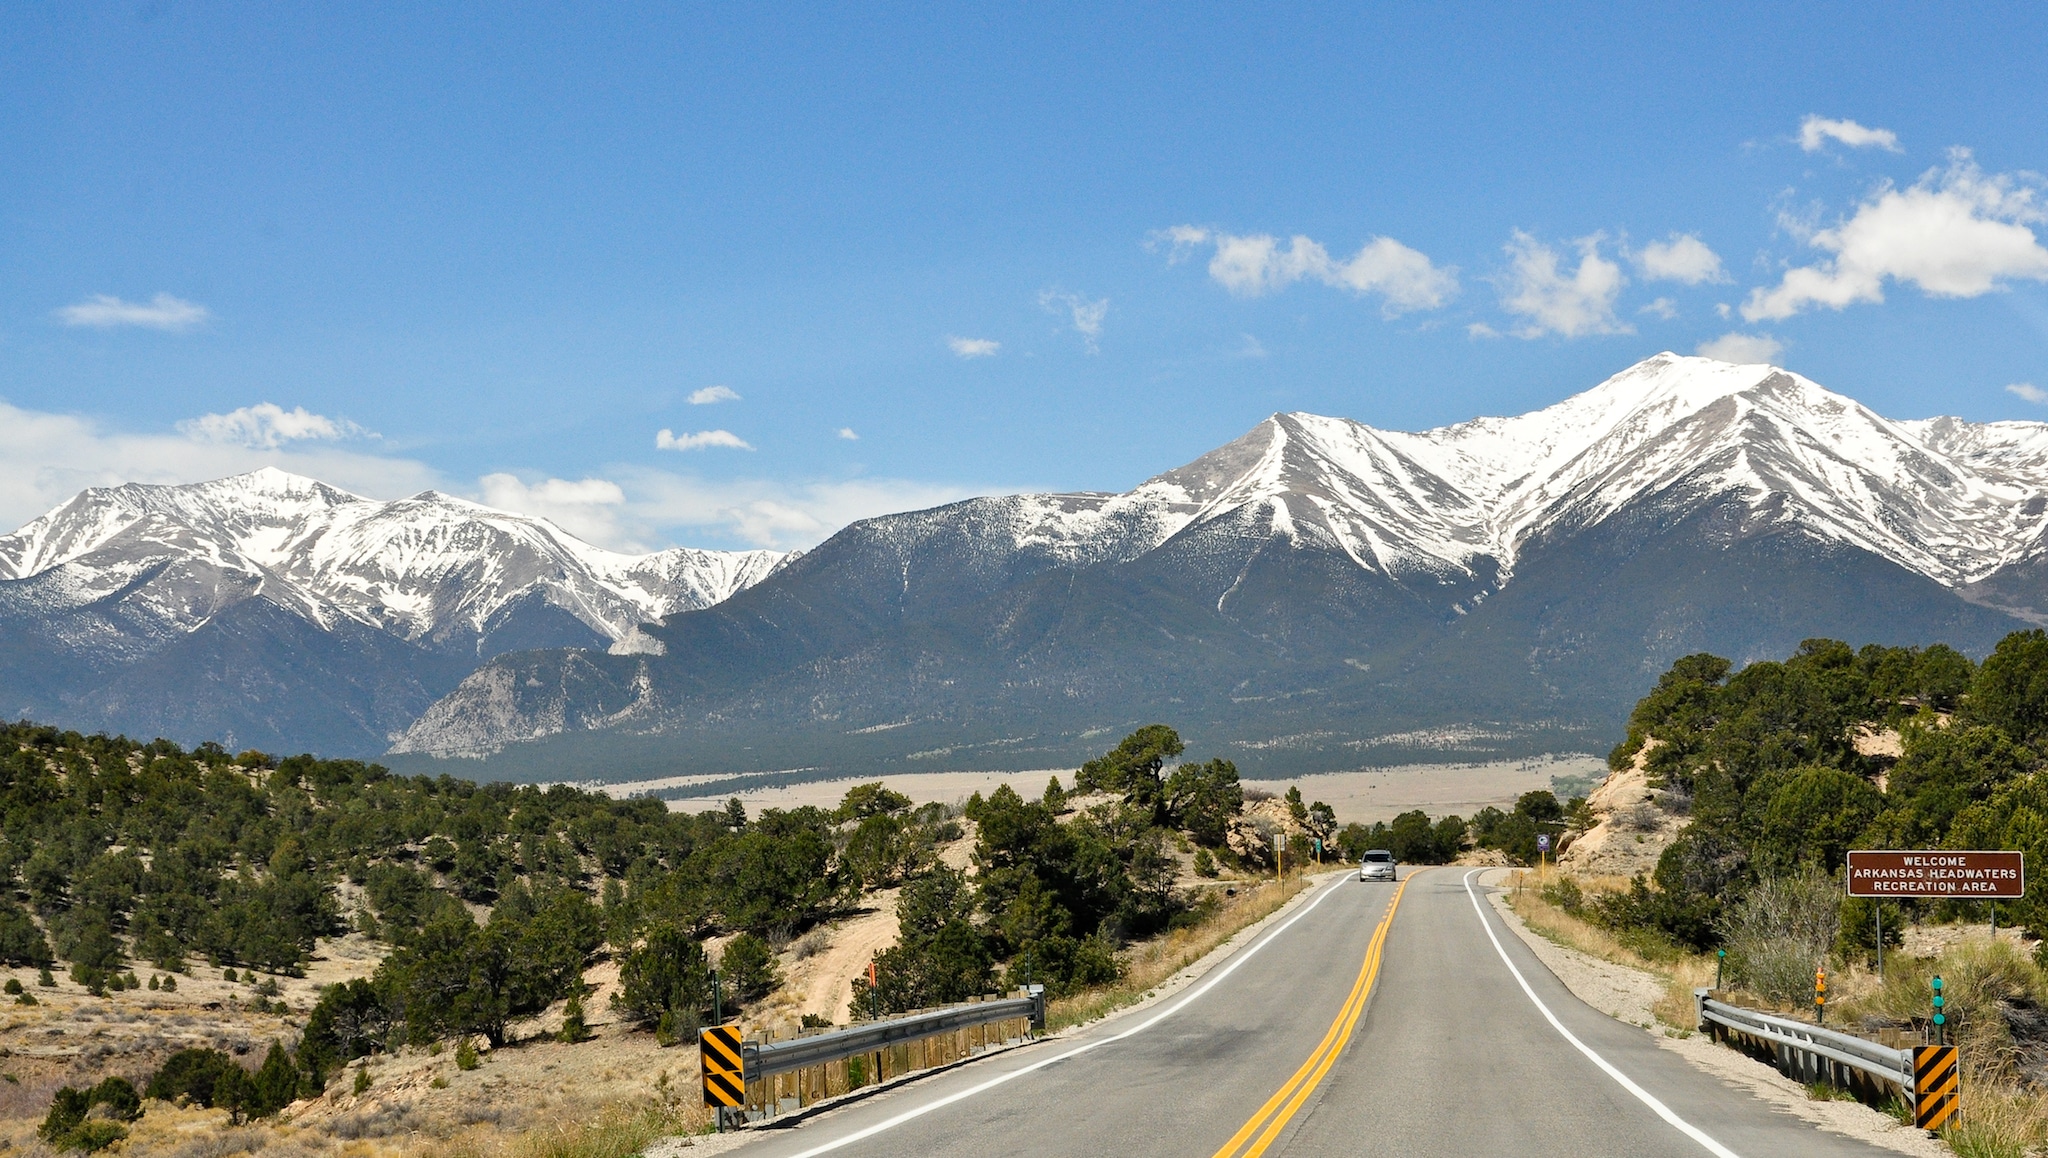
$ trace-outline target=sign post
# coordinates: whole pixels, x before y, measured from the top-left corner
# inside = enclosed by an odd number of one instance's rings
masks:
[[[1551,847],[1551,840],[1549,834],[1538,834],[1536,840],[1539,853],[1539,877],[1543,876],[1543,870],[1545,866],[1545,858]]]

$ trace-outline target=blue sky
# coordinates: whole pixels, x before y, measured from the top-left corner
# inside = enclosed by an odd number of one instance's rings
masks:
[[[17,525],[85,484],[208,478],[269,460],[384,498],[430,486],[545,515],[610,546],[806,546],[853,517],[995,490],[1124,488],[1241,434],[1271,411],[1301,409],[1409,429],[1547,405],[1662,349],[1761,352],[1892,417],[2047,418],[2048,348],[2048,8],[1798,4],[1776,14],[1616,6],[1150,7],[479,6],[475,8],[146,4],[9,6],[0,24],[0,519]]]

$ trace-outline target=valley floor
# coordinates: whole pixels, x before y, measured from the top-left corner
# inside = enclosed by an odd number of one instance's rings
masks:
[[[1307,776],[1285,781],[1244,780],[1245,788],[1280,795],[1291,785],[1300,785],[1305,798],[1331,804],[1340,823],[1385,821],[1406,810],[1421,809],[1434,817],[1450,814],[1469,816],[1488,805],[1508,809],[1524,792],[1552,789],[1552,777],[1604,777],[1605,761],[1592,755],[1572,754],[1509,761],[1410,765]],[[736,793],[751,815],[764,808],[835,807],[852,784],[879,780],[916,801],[962,802],[977,791],[986,796],[1005,783],[1029,799],[1041,795],[1050,776],[1060,776],[1063,786],[1071,787],[1072,769],[1047,769],[1022,772],[930,772],[828,780]],[[715,778],[672,777],[663,779],[588,786],[622,798],[646,792],[683,789]],[[691,813],[723,807],[730,794],[668,800],[671,810]]]

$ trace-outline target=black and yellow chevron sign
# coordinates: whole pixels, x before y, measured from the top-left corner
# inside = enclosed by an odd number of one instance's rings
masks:
[[[1914,1051],[1916,1123],[1920,1128],[1933,1131],[1949,1124],[1959,1109],[1959,1072],[1957,1047],[1951,1045],[1917,1046]]]
[[[704,1105],[714,1107],[739,1107],[745,1102],[745,1082],[740,1030],[738,1024],[727,1024],[702,1029],[700,1037],[700,1049]]]

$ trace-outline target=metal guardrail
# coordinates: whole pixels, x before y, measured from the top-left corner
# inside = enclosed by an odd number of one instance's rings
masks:
[[[1737,1033],[1776,1049],[1780,1071],[1804,1081],[1834,1081],[1839,1077],[1821,1062],[1845,1067],[1898,1087],[1909,1104],[1915,1100],[1914,1050],[1890,1048],[1865,1039],[1797,1021],[1733,1006],[1709,997],[1710,989],[1694,990],[1700,1030],[1713,1033],[1716,1027]]]
[[[1032,986],[1035,991],[1026,996],[967,1004],[789,1040],[776,1042],[746,1042],[742,1046],[746,1082],[877,1052],[895,1045],[993,1022],[1029,1018],[1034,1028],[1042,1028],[1046,1019],[1043,986]]]

